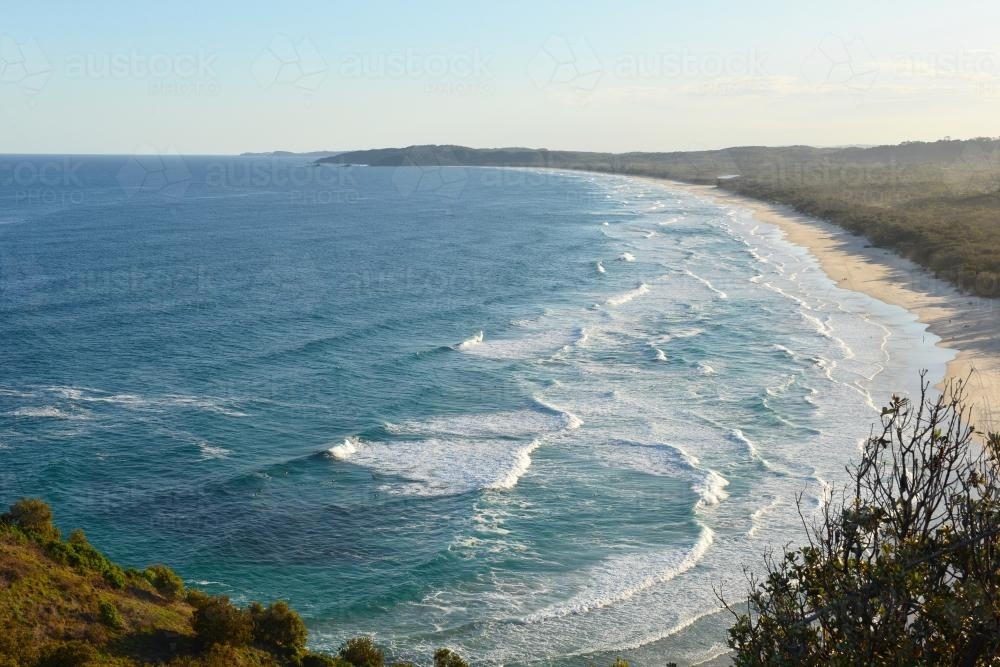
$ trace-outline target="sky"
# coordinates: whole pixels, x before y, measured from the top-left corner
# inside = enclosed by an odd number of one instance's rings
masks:
[[[0,0],[0,153],[121,154],[175,150],[184,154],[222,154],[276,150],[344,150],[430,143],[609,151],[674,151],[745,145],[844,145],[1000,135],[1000,3],[964,1],[716,2],[633,1],[461,2],[224,1],[88,2]]]

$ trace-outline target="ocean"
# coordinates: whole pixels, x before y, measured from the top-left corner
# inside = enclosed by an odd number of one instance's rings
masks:
[[[334,650],[345,638],[369,632],[395,656],[426,662],[436,646],[450,646],[477,664],[579,664],[625,656],[635,665],[699,662],[724,652],[729,615],[718,610],[716,591],[737,602],[746,586],[742,566],[759,567],[765,550],[803,540],[796,495],[807,517],[839,482],[891,393],[915,393],[922,368],[936,381],[951,357],[909,312],[836,287],[810,255],[749,213],[662,184],[628,177],[525,169],[317,167],[299,158],[8,156],[0,158],[0,496],[3,506],[24,495],[48,500],[64,530],[82,526],[93,544],[127,566],[166,562],[191,585],[239,601],[285,599],[304,616],[313,648]]]

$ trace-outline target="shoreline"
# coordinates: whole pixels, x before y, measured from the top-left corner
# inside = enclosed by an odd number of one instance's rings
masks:
[[[962,294],[944,281],[934,277],[925,269],[887,249],[872,246],[864,237],[854,235],[832,223],[798,213],[786,205],[775,204],[734,193],[709,185],[697,185],[663,178],[637,177],[682,191],[707,197],[718,203],[734,205],[749,209],[756,219],[777,227],[789,242],[807,249],[817,260],[822,269],[838,287],[866,294],[882,302],[901,307],[914,314],[929,332],[940,338],[937,346],[954,350],[957,356],[947,364],[946,374],[936,385],[940,389],[950,382],[961,380],[964,384],[965,405],[971,410],[972,423],[979,431],[1000,431],[1000,413],[995,413],[992,406],[1000,406],[1000,339],[995,338],[1000,329],[1000,304],[993,300]]]

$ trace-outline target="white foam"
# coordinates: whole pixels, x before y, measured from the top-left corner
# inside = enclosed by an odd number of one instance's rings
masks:
[[[6,388],[0,388],[0,396],[11,396],[23,398],[32,398],[36,396],[36,392],[31,392]]]
[[[69,387],[51,387],[50,390],[54,393],[63,397],[64,398],[72,400],[81,400],[83,397],[83,391],[89,391],[81,388]]]
[[[628,252],[623,252],[617,259],[620,261],[631,263],[637,261],[634,255]]]
[[[563,426],[566,430],[574,430],[583,425],[583,421],[575,414],[550,403],[537,395],[532,398],[540,408],[550,413],[556,415],[562,420]]]
[[[531,464],[531,455],[542,443],[537,440],[527,443],[508,440],[493,440],[438,437],[426,439],[383,442],[351,439],[326,451],[331,458],[368,468],[380,477],[387,476],[397,479],[386,479],[380,490],[393,495],[436,496],[456,495],[481,490],[511,490],[529,469]]]
[[[550,355],[557,352],[567,345],[572,344],[576,338],[572,330],[552,329],[524,335],[516,338],[502,339],[495,338],[483,339],[477,336],[463,343],[455,348],[464,353],[491,359],[506,360],[524,359]]]
[[[536,440],[527,446],[517,450],[516,458],[514,466],[505,474],[496,479],[491,485],[485,488],[492,490],[509,490],[514,488],[517,484],[519,480],[528,470],[532,463],[531,454],[541,446],[541,440]]]
[[[703,508],[716,505],[729,496],[725,489],[729,482],[716,471],[701,467],[699,459],[680,446],[666,443],[645,443],[627,440],[618,440],[610,443],[613,447],[611,465],[627,465],[643,473],[690,480],[692,489],[700,496],[696,507]]]
[[[776,350],[782,352],[792,360],[797,360],[801,357],[793,350],[783,345],[779,344],[775,344],[771,347]]]
[[[775,397],[785,394],[790,387],[796,382],[796,376],[790,374],[781,382],[775,385],[766,387],[765,391],[768,396]]]
[[[728,299],[727,293],[717,288],[708,280],[685,268],[684,273],[695,280],[700,283],[716,295],[720,299]]]
[[[596,264],[596,269],[599,274],[603,274],[607,272],[601,260],[598,260]]]
[[[674,339],[681,339],[693,337],[703,334],[705,330],[698,328],[684,328],[682,329],[672,330],[666,338],[667,340]]]
[[[386,424],[386,429],[395,435],[428,437],[443,436],[478,438],[513,437],[532,437],[541,433],[554,432],[566,427],[564,413],[558,411],[545,409],[544,411],[532,410],[524,410],[451,416],[435,417],[424,420],[410,420],[395,424]]]
[[[154,410],[170,407],[192,408],[233,417],[247,417],[247,414],[229,406],[222,399],[181,394],[168,394],[160,396],[143,396],[127,393],[112,393],[86,387],[54,386],[48,387],[43,391],[53,393],[66,400],[81,403],[101,403],[125,407],[137,410]]]
[[[457,345],[457,349],[462,350],[467,350],[483,343],[484,337],[484,333],[481,329],[477,334],[465,340],[461,343]]]
[[[479,490],[510,490],[528,471],[532,462],[531,456],[543,443],[546,437],[562,431],[579,428],[583,423],[577,416],[535,397],[537,409],[440,417],[386,425],[386,430],[405,439],[394,441],[363,441],[351,437],[325,451],[330,458],[370,468],[376,473],[396,477],[404,481],[387,481],[384,491],[393,494],[428,496],[453,495]]]
[[[750,518],[751,522],[751,526],[746,533],[748,537],[754,537],[759,531],[763,524],[763,519],[766,515],[771,513],[775,509],[782,504],[781,498],[775,498],[767,505],[760,507],[752,513]]]
[[[708,470],[704,477],[695,483],[692,488],[701,496],[700,506],[707,506],[716,505],[730,496],[725,490],[725,487],[729,485],[729,481],[713,470]]]
[[[698,361],[697,365],[701,374],[707,376],[716,375],[717,373],[716,369],[706,362],[702,361]]]
[[[631,554],[610,558],[591,569],[586,575],[583,590],[564,603],[559,603],[530,615],[524,620],[528,623],[536,623],[572,615],[584,614],[599,609],[622,603],[651,588],[663,585],[694,567],[707,553],[714,540],[714,532],[706,526],[702,526],[699,537],[689,549],[676,549],[660,553],[646,554]]]
[[[606,300],[606,304],[610,306],[617,307],[624,305],[632,300],[649,292],[649,286],[645,283],[641,283],[637,288],[621,294],[611,297]]]
[[[747,451],[750,458],[763,462],[764,460],[759,451],[756,444],[751,440],[739,429],[732,429],[728,435],[729,439],[734,442],[743,446]]]
[[[89,417],[83,414],[68,412],[55,406],[41,406],[37,407],[22,407],[14,410],[10,414],[17,417],[58,419],[67,420],[85,420]]]
[[[213,446],[204,441],[197,444],[202,455],[202,460],[213,459],[222,459],[227,458],[231,453],[231,451],[223,447]]]
[[[334,459],[343,460],[348,459],[353,454],[357,452],[357,446],[356,441],[348,437],[342,444],[331,447],[327,450],[328,454]]]

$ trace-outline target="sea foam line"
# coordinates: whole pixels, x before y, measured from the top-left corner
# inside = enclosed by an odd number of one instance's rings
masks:
[[[717,288],[708,280],[685,268],[684,273],[703,285],[712,292],[716,294],[719,299],[728,299],[727,293]]]
[[[43,406],[39,407],[22,407],[16,409],[9,414],[16,417],[37,418],[44,418],[68,420],[88,420],[90,417],[84,414],[79,414],[67,412],[55,406]]]
[[[641,296],[649,292],[649,286],[644,282],[634,289],[616,296],[611,297],[606,300],[606,304],[610,306],[617,307],[625,304],[640,296]]]
[[[685,551],[674,550],[664,554],[644,555],[637,554],[607,560],[590,573],[588,580],[597,582],[565,603],[557,604],[529,615],[524,619],[526,623],[533,624],[573,615],[583,614],[627,601],[643,591],[666,583],[694,567],[706,555],[714,540],[714,531],[701,524],[701,531],[697,540],[691,548]]]

